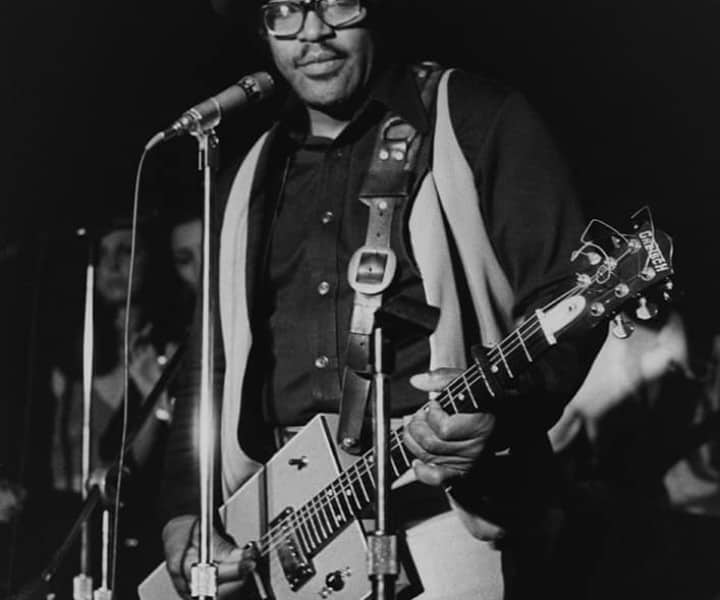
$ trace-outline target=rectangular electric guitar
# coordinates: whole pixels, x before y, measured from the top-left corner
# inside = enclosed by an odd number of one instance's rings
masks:
[[[358,516],[374,501],[374,454],[372,450],[355,458],[335,449],[329,418],[317,416],[229,499],[220,511],[228,533],[240,546],[254,542],[261,557],[260,585],[250,582],[248,592],[233,597],[244,598],[270,597],[279,600],[358,600],[369,597],[371,588],[367,573],[365,535]],[[436,399],[449,414],[487,410],[528,366],[562,337],[583,332],[606,320],[623,318],[619,311],[635,309],[636,316],[642,319],[654,314],[646,294],[670,288],[672,241],[665,233],[655,230],[647,208],[635,214],[631,233],[624,234],[596,219],[588,225],[572,258],[577,270],[574,285],[531,316],[448,385]],[[413,572],[417,573],[418,600],[501,599],[502,589],[498,553],[485,543],[471,537],[450,510],[408,530],[405,534]],[[139,586],[141,600],[174,600],[178,598],[163,564]],[[391,430],[389,467],[394,482],[410,469],[413,457],[403,444],[403,428]]]

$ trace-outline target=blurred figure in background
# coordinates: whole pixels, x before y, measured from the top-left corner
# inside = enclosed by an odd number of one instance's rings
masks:
[[[143,402],[161,375],[162,367],[175,351],[177,344],[161,313],[164,306],[151,271],[156,266],[152,232],[145,223],[138,234],[135,257],[130,314],[126,315],[131,253],[131,228],[126,220],[113,220],[96,233],[95,250],[94,374],[92,392],[91,435],[91,471],[109,466],[119,455],[123,421],[124,371],[124,331],[128,323],[128,432],[132,428]],[[37,576],[65,537],[81,506],[82,478],[82,305],[83,279],[68,277],[67,286],[79,285],[69,309],[73,317],[64,319],[49,307],[44,317],[51,321],[42,335],[55,338],[49,359],[48,394],[44,397],[40,388],[30,410],[29,429],[24,433],[20,451],[27,465],[19,481],[20,489],[27,492],[26,506],[17,525],[17,544],[13,558],[15,588]],[[117,593],[122,598],[134,597],[136,584],[158,560],[161,555],[154,509],[153,486],[158,479],[164,423],[152,417],[144,426],[127,459],[133,473],[121,513],[118,566]],[[77,552],[73,550],[51,587],[59,599],[71,597],[71,577],[78,573]],[[92,561],[100,559],[99,528],[94,521],[91,530],[98,538],[91,550]],[[171,405],[165,396],[156,414],[170,414]],[[94,586],[100,585],[96,572]]]
[[[201,281],[202,257],[202,219],[193,213],[186,212],[176,217],[171,226],[169,242],[173,271],[178,283],[178,292],[173,314],[180,331],[184,333],[191,323],[193,311],[195,307],[195,300]]]
[[[178,221],[172,228],[170,241],[173,260],[176,273],[185,286],[189,289],[195,291],[200,283],[202,263],[202,221],[200,217],[188,216]]]
[[[554,447],[565,459],[569,484],[569,501],[558,531],[557,564],[558,598],[638,598],[700,600],[720,598],[720,582],[716,575],[720,544],[720,335],[715,336],[710,354],[691,322],[676,311],[654,322],[636,324],[634,333],[625,340],[609,334],[585,381],[551,434]]]
[[[121,227],[107,232],[99,239],[96,271],[95,338],[95,365],[93,389],[91,468],[104,466],[115,457],[119,449],[117,436],[119,432],[123,394],[123,348],[130,261],[131,230]],[[51,373],[51,390],[56,406],[53,436],[52,469],[54,488],[78,493],[82,490],[81,471],[81,446],[82,376],[76,339],[75,351],[69,355],[71,363],[62,357]],[[140,237],[136,250],[132,296],[133,301],[128,319],[130,399],[132,408],[137,408],[142,399],[148,394],[159,377],[165,341],[155,339],[144,288],[147,277],[148,250],[145,241]]]

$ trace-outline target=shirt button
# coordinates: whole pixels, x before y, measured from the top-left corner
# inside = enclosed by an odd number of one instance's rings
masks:
[[[330,285],[327,281],[323,281],[318,285],[317,290],[318,294],[322,296],[326,295],[330,290]]]
[[[323,224],[327,224],[331,223],[334,219],[334,213],[331,211],[325,211],[327,212],[323,213],[322,218],[321,220]]]
[[[317,357],[314,362],[315,366],[319,369],[323,369],[327,367],[329,363],[329,359],[326,355],[322,355],[318,357]]]

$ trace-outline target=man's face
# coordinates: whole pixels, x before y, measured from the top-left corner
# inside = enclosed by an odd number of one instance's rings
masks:
[[[368,81],[375,49],[371,33],[366,27],[354,26],[335,30],[324,23],[314,11],[308,11],[302,30],[293,39],[279,39],[269,35],[269,44],[276,66],[305,104],[320,110],[331,110],[348,101]]]

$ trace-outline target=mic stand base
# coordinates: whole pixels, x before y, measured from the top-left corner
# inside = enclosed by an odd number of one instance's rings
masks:
[[[73,600],[93,600],[93,583],[92,578],[85,574],[77,574],[73,579]]]
[[[191,566],[191,597],[203,600],[207,598],[216,598],[217,592],[216,586],[217,578],[217,568],[215,564],[211,563],[197,563]]]
[[[385,534],[375,532],[368,537],[368,571],[373,584],[373,600],[388,600],[395,597],[395,580],[398,574],[397,553],[397,539],[395,535]]]

